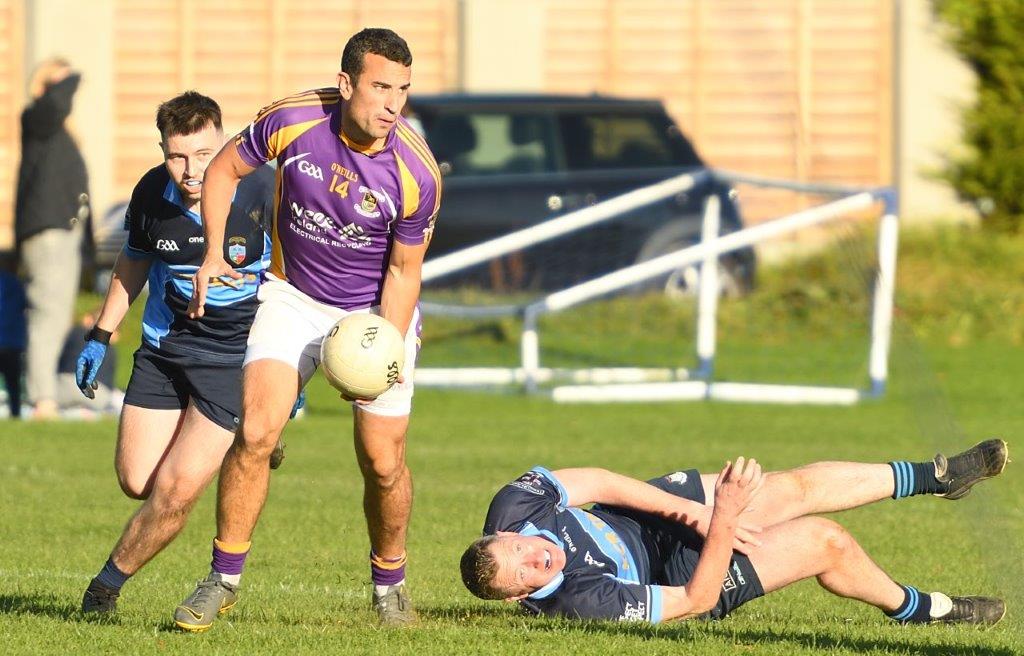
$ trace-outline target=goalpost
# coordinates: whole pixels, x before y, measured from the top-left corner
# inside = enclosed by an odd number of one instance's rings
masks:
[[[707,170],[682,175],[425,263],[422,275],[425,283],[495,258],[617,217],[640,206],[684,192],[699,192],[715,180],[836,196],[837,200],[725,235],[719,235],[720,200],[712,193],[705,197],[701,240],[693,245],[544,296],[527,303],[496,306],[458,306],[424,302],[423,313],[479,319],[514,316],[522,319],[518,367],[425,367],[417,369],[415,381],[418,385],[450,387],[521,386],[527,393],[548,395],[557,402],[618,402],[714,399],[718,400],[777,403],[848,404],[883,394],[886,385],[893,302],[898,224],[895,193],[891,188],[871,189],[799,183]],[[719,290],[719,256],[794,231],[821,224],[873,208],[880,202],[883,206],[877,240],[877,265],[873,287],[868,355],[869,382],[865,388],[715,381]],[[696,368],[666,367],[545,367],[540,359],[540,318],[660,277],[691,264],[701,266],[696,298]]]

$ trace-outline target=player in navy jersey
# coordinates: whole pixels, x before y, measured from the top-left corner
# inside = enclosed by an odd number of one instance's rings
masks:
[[[635,620],[651,622],[705,616],[720,618],[742,604],[801,579],[813,577],[829,592],[873,605],[898,622],[995,623],[1006,613],[1003,601],[989,597],[950,597],[940,592],[922,593],[915,587],[898,584],[879,568],[843,528],[829,519],[809,515],[848,509],[884,499],[933,494],[950,499],[963,498],[978,481],[1000,474],[1007,461],[1006,442],[994,438],[949,458],[940,454],[931,462],[896,461],[882,464],[823,462],[788,471],[763,474],[756,461],[739,458],[716,475],[701,475],[695,470],[678,471],[645,483],[601,469],[566,469],[553,472],[538,466],[501,489],[493,499],[484,526],[484,537],[473,543],[461,558],[463,583],[479,598],[516,601],[533,613],[579,619]]]
[[[82,609],[88,612],[113,612],[123,583],[172,541],[183,527],[192,506],[215,475],[232,440],[240,411],[240,379],[247,334],[257,308],[256,291],[260,276],[269,263],[270,241],[267,230],[273,216],[273,173],[266,169],[246,179],[232,199],[221,251],[239,277],[211,284],[207,314],[194,320],[185,314],[192,294],[192,277],[206,254],[200,211],[205,168],[224,142],[220,107],[211,99],[191,90],[160,105],[156,117],[165,162],[147,172],[135,187],[124,219],[129,238],[116,263],[104,304],[77,363],[77,381],[84,394],[90,397],[111,336],[148,280],[149,294],[143,317],[143,334],[127,389],[119,428],[115,462],[119,483],[126,496],[145,500],[129,521],[107,561],[84,594]]]
[[[269,489],[268,459],[288,416],[290,402],[319,367],[321,341],[335,323],[351,312],[376,312],[395,325],[405,337],[405,366],[396,385],[371,401],[353,402],[354,445],[364,484],[363,506],[370,544],[369,569],[374,586],[371,602],[382,624],[408,624],[416,618],[405,584],[406,536],[412,505],[412,478],[404,458],[420,332],[418,305],[422,267],[441,199],[441,175],[428,146],[401,115],[411,84],[412,56],[405,41],[389,29],[368,28],[351,37],[344,49],[336,86],[299,93],[265,107],[211,162],[203,211],[207,239],[213,244],[222,236],[228,198],[240,179],[270,160],[277,161],[277,211],[272,232],[272,259],[259,293],[260,309],[250,332],[243,371],[243,415],[237,438],[225,457],[218,484],[218,524],[209,576],[174,610],[175,625],[190,631],[207,630],[221,611],[234,604],[251,539]],[[197,276],[191,315],[212,311],[207,279],[235,275],[219,249],[211,248]]]

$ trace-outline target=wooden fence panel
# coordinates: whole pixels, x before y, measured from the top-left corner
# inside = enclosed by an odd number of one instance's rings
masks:
[[[547,6],[545,91],[660,97],[708,162],[717,167],[798,180],[872,185],[892,182],[892,0],[564,0]],[[747,217],[759,220],[797,209],[805,204],[788,193],[742,190]]]
[[[414,5],[398,0],[323,0],[313,3],[302,0],[225,0],[214,4],[200,0],[117,0],[115,15],[115,159],[117,196],[126,198],[142,172],[159,162],[154,121],[157,104],[191,87],[216,99],[224,112],[225,129],[230,132],[241,129],[260,108],[278,98],[310,88],[334,85],[345,40],[353,33],[367,26],[388,26],[406,38],[414,55],[414,88],[431,93],[453,87],[456,79],[456,0],[423,0]]]
[[[6,248],[11,245],[13,237],[13,211],[18,164],[20,159],[20,114],[25,101],[25,83],[23,69],[24,31],[23,0],[0,0],[0,248]]]

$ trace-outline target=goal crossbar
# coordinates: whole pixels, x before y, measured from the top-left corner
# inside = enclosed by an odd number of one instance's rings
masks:
[[[898,228],[894,190],[807,184],[709,170],[682,175],[425,263],[424,280],[434,279],[496,257],[617,216],[644,204],[717,180],[843,196],[831,202],[720,236],[720,199],[714,194],[706,195],[701,242],[549,294],[528,304],[484,307],[464,307],[424,304],[426,314],[483,318],[505,316],[521,316],[520,365],[515,367],[417,368],[415,383],[427,386],[458,387],[520,386],[528,392],[548,395],[557,402],[659,401],[699,399],[775,403],[850,404],[882,394],[887,380]],[[869,385],[866,389],[713,381],[718,284],[718,256],[770,239],[871,208],[881,202],[884,207],[878,234],[878,259],[873,296],[869,353]],[[541,366],[539,319],[544,314],[558,312],[693,264],[702,266],[697,291],[697,367],[693,369],[629,367],[555,368]]]

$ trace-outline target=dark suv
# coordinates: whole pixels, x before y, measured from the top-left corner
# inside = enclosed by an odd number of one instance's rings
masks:
[[[601,96],[451,94],[430,96],[417,95],[410,99],[411,116],[420,122],[445,178],[441,213],[428,258],[500,236],[687,171],[700,169],[705,165],[659,101],[625,99]],[[640,208],[621,219],[612,220],[494,262],[476,275],[493,287],[554,289],[676,250],[699,240],[704,192],[683,194]],[[753,282],[754,256],[750,249],[723,256],[723,290],[736,293],[749,288]],[[721,231],[731,232],[743,227],[732,191],[717,181],[711,189],[722,199]],[[692,287],[694,268],[689,267],[660,282],[676,289]]]
[[[418,120],[445,176],[441,213],[428,258],[500,236],[705,165],[659,101],[594,96],[454,94],[413,97],[408,105],[413,119]],[[690,245],[699,239],[704,192],[683,194],[640,208],[630,214],[551,241],[477,268],[460,278],[493,289],[557,289]],[[99,266],[111,266],[124,241],[122,204],[109,211],[95,227]],[[723,256],[721,282],[724,293],[739,293],[752,287],[755,260],[753,250],[745,249]],[[731,232],[743,226],[730,188],[716,181],[712,189],[722,200],[721,231]],[[696,267],[686,267],[656,283],[671,292],[691,290],[695,281]]]

